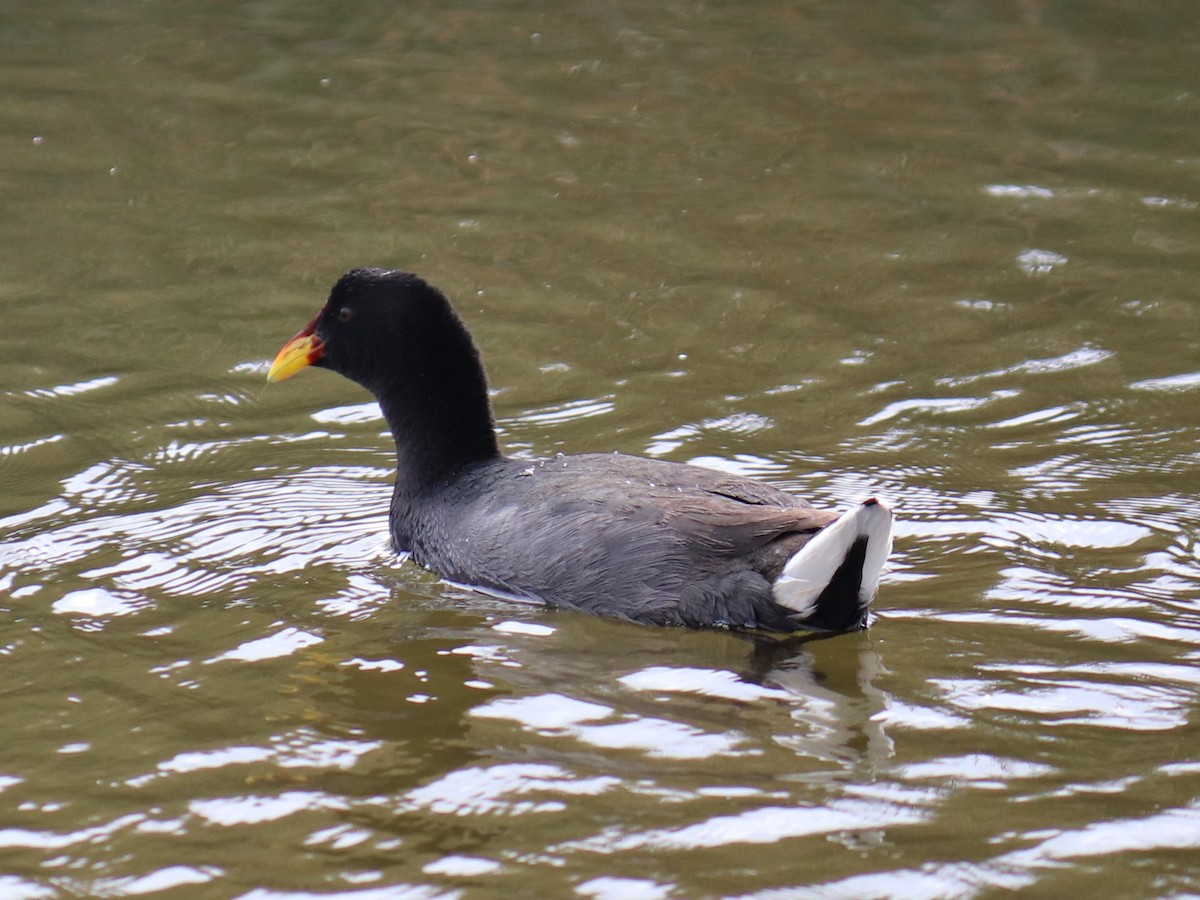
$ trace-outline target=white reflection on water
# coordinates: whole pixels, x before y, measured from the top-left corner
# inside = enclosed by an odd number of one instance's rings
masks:
[[[222,768],[228,765],[246,764],[268,760],[274,756],[274,751],[264,747],[242,747],[237,746],[208,751],[185,751],[162,763],[158,767],[161,772],[180,773]]]
[[[676,828],[625,833],[619,828],[613,828],[593,837],[561,845],[558,850],[570,849],[604,853],[615,853],[644,848],[659,850],[682,850],[708,848],[737,844],[768,844],[787,839],[847,830],[861,830],[922,823],[930,816],[929,811],[923,808],[927,795],[914,792],[899,804],[850,798],[838,798],[822,806],[760,807],[739,814],[716,816],[694,824]]]
[[[633,690],[695,693],[716,698],[747,702],[771,699],[789,701],[795,697],[786,691],[744,681],[732,672],[691,667],[685,668],[654,666],[617,678],[620,683]]]
[[[537,623],[506,620],[492,625],[492,630],[504,634],[515,634],[540,637],[546,637],[552,635],[556,632],[555,628]]]
[[[575,400],[524,412],[511,421],[510,424],[519,423],[542,426],[550,426],[562,424],[613,412],[615,405],[611,398]]]
[[[171,758],[158,763],[154,772],[126,779],[124,783],[131,788],[142,788],[160,779],[218,770],[233,766],[251,766],[269,764],[286,769],[309,768],[317,770],[347,770],[353,768],[363,756],[379,749],[383,744],[376,740],[329,739],[307,729],[298,730],[273,737],[269,746],[235,745],[203,750],[182,751]]]
[[[455,855],[450,855],[422,867],[422,871],[427,874],[437,874],[455,877],[476,877],[482,875],[496,873],[502,869],[501,864],[493,860]]]
[[[506,719],[516,721],[528,728],[539,730],[565,729],[587,721],[607,718],[614,712],[611,707],[579,700],[559,694],[545,694],[518,698],[502,698],[472,709],[471,715],[482,718]]]
[[[577,726],[570,731],[579,740],[595,747],[618,750],[639,750],[651,758],[664,759],[706,759],[723,756],[735,756],[758,753],[746,736],[736,732],[712,733],[681,722],[651,717],[638,717],[626,721],[609,724]]]
[[[1133,643],[1140,638],[1153,638],[1167,642],[1190,644],[1200,639],[1200,629],[1173,624],[1164,624],[1133,618],[1063,618],[1058,616],[1021,614],[1016,612],[999,611],[972,613],[941,613],[941,621],[946,623],[999,625],[1032,633],[1039,631],[1069,634],[1075,637],[1103,643]],[[927,613],[912,610],[887,612],[888,618],[923,618]]]
[[[1146,817],[1095,822],[1081,828],[1032,832],[1018,838],[1037,841],[1032,846],[1002,854],[982,863],[930,863],[922,869],[906,869],[853,876],[840,881],[786,891],[788,897],[895,898],[973,897],[994,890],[1015,891],[1035,884],[1046,870],[1060,868],[1066,862],[1103,856],[1115,859],[1171,850],[1191,850],[1200,848],[1200,801],[1193,801],[1185,806],[1175,807]],[[743,896],[740,900],[766,900],[779,894],[773,890]]]
[[[323,809],[345,809],[348,805],[347,800],[321,792],[296,790],[273,795],[251,795],[192,800],[188,804],[189,811],[215,825],[229,826],[257,824],[281,819],[301,811],[313,811]]]
[[[460,891],[443,889],[424,885],[390,884],[385,887],[364,888],[335,891],[282,891],[265,888],[257,888],[237,896],[237,900],[458,900],[462,895]]]
[[[343,850],[361,845],[372,839],[373,834],[369,831],[349,825],[338,825],[327,828],[321,829],[311,834],[304,842],[305,846],[319,846],[323,845],[334,850]]]
[[[275,634],[245,642],[233,649],[205,661],[208,664],[229,660],[254,662],[286,656],[323,641],[323,637],[295,628],[286,628]]]
[[[66,833],[20,828],[0,828],[0,848],[32,848],[60,850],[82,843],[91,843],[110,838],[118,832],[137,824],[147,817],[139,812],[121,816],[108,823],[89,827]]]
[[[311,418],[319,423],[343,425],[362,423],[372,421],[383,422],[383,414],[377,402],[369,402],[328,408],[311,414]]]
[[[1190,390],[1200,387],[1200,372],[1191,372],[1157,378],[1147,379],[1133,383],[1129,386],[1136,390],[1168,392]]]
[[[1149,528],[1128,522],[1052,514],[1034,514],[1030,512],[1009,513],[997,512],[989,522],[988,538],[993,542],[1028,543],[1056,545],[1063,548],[1105,549],[1129,546],[1149,536],[1152,532]]]
[[[57,433],[48,436],[21,443],[13,443],[0,446],[0,457],[10,456],[14,456],[45,445],[56,443],[64,439],[65,435]]]
[[[684,424],[655,435],[643,451],[646,456],[660,457],[673,453],[688,443],[702,438],[708,433],[717,432],[745,435],[753,434],[774,427],[774,421],[760,414],[745,412],[736,412],[723,417],[707,419],[697,424]],[[746,463],[759,475],[785,468],[778,462],[747,455]],[[710,460],[716,457],[701,457]]]
[[[1139,819],[1097,822],[1080,829],[1062,831],[1029,849],[1009,854],[997,861],[1010,865],[1033,868],[1052,864],[1056,861],[1139,851],[1166,849],[1200,849],[1200,799],[1189,804]]]
[[[38,388],[25,391],[25,395],[36,398],[45,399],[73,396],[113,385],[117,383],[119,379],[115,376],[103,376],[79,382],[60,385],[49,388]]]
[[[737,454],[730,457],[698,456],[686,460],[690,464],[712,469],[736,476],[748,478],[760,478],[782,472],[786,467],[781,463],[750,454]]]
[[[360,565],[389,554],[386,515],[389,493],[388,472],[368,467],[319,467],[253,481],[223,485],[175,505],[123,513],[94,514],[83,510],[71,516],[72,506],[57,498],[15,523],[10,519],[0,525],[25,526],[40,518],[59,519],[59,524],[0,542],[0,567],[21,573],[24,579],[43,577],[94,558],[119,560],[79,572],[81,577],[111,586],[60,599],[59,611],[90,615],[123,614],[146,592],[196,596],[252,584],[258,576],[303,570],[317,558],[327,564]],[[66,495],[77,502],[107,508],[128,501],[123,481],[138,468],[115,477],[113,466],[107,465],[92,468],[87,490],[72,488],[73,480],[67,478]]]
[[[1016,256],[1018,267],[1028,274],[1048,274],[1058,267],[1065,264],[1069,261],[1067,257],[1054,251],[1038,248],[1029,248]]]
[[[1054,773],[1053,767],[1023,760],[1001,758],[982,753],[951,757],[944,757],[920,763],[913,763],[899,767],[896,772],[899,777],[908,780],[947,780],[977,788],[1003,789],[1010,780],[1042,777]]]
[[[945,710],[932,707],[911,705],[891,697],[884,697],[885,708],[873,714],[871,719],[886,727],[891,726],[917,731],[934,730],[948,730],[969,727],[969,719]]]
[[[638,750],[652,758],[691,759],[738,755],[746,751],[737,748],[745,742],[745,737],[735,732],[711,733],[687,724],[654,717],[626,717],[618,721],[602,724],[585,724],[605,719],[614,714],[614,709],[554,694],[501,699],[471,709],[471,715],[479,718],[502,719],[518,722],[525,728],[548,735],[568,736],[588,745],[609,749]]]
[[[351,667],[366,671],[393,672],[402,670],[406,667],[403,662],[391,659],[369,660],[359,657],[342,661],[341,665],[345,667]]]
[[[1082,404],[1070,404],[1044,408],[1024,413],[986,425],[987,429],[1010,429],[1021,428],[1036,424],[1061,424],[1079,417],[1084,412]]]
[[[95,617],[132,615],[151,604],[147,600],[134,596],[123,596],[103,588],[93,588],[73,591],[69,592],[51,604],[51,608],[55,613]]]
[[[482,815],[518,816],[533,813],[559,812],[567,808],[562,798],[574,796],[600,794],[619,786],[620,779],[610,776],[580,777],[556,765],[536,763],[513,763],[459,769],[407,793],[404,798],[404,807],[412,809],[427,809],[435,813],[463,816]]]
[[[183,865],[172,865],[138,877],[106,879],[98,879],[95,884],[98,893],[116,895],[138,895],[155,893],[186,885],[205,884],[224,875],[224,871],[217,867],[211,866],[200,868]]]
[[[601,900],[665,900],[673,894],[674,886],[670,884],[662,884],[645,879],[609,876],[603,876],[589,880],[575,887],[576,894]]]
[[[930,682],[942,690],[948,703],[960,709],[971,711],[990,711],[1037,716],[1043,726],[1087,725],[1133,731],[1158,731],[1184,727],[1194,706],[1195,692],[1159,684],[1138,684],[1092,681],[1057,677],[1017,678],[1019,688],[1010,682],[987,679],[934,680]]]
[[[1054,198],[1054,192],[1048,188],[1036,185],[996,184],[990,184],[985,187],[985,192],[991,196],[996,197],[1025,199],[1029,198],[1044,199]]]
[[[930,398],[917,398],[901,400],[890,403],[881,410],[858,422],[859,427],[867,427],[912,414],[938,414],[955,413],[978,409],[999,400],[1009,399],[1018,395],[1019,391],[1002,388],[982,397]]]
[[[1024,360],[1009,366],[967,376],[952,376],[939,378],[934,383],[946,385],[962,385],[985,379],[1026,374],[1039,374],[1056,373],[1098,364],[1111,358],[1114,354],[1110,351],[1098,347],[1087,345],[1076,350],[1052,357]]]

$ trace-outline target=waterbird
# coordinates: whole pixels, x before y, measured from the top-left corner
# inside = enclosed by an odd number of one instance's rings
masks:
[[[279,382],[310,366],[332,369],[375,395],[396,444],[397,465],[388,523],[394,549],[449,581],[493,594],[647,624],[785,632],[846,632],[866,629],[891,541],[892,511],[873,497],[842,513],[817,508],[798,496],[766,483],[684,463],[612,453],[589,453],[534,460],[507,457],[500,450],[481,355],[462,320],[443,293],[413,273],[379,268],[358,268],[339,278],[318,314],[282,347],[269,369],[267,382]]]

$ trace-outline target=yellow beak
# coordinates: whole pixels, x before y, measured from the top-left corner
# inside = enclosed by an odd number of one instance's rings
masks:
[[[295,336],[279,351],[267,374],[268,383],[277,382],[285,379],[322,358],[324,343],[311,331],[311,324]]]

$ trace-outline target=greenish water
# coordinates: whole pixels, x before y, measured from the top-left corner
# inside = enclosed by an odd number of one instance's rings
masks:
[[[0,815],[0,897],[221,896],[694,898],[1060,896],[1181,896],[1200,892],[1200,450],[1198,26],[1190,4],[708,4],[14,3],[0,9]],[[364,263],[415,269],[454,297],[485,352],[506,448],[522,455],[617,449],[748,472],[837,507],[876,494],[897,506],[897,547],[869,633],[767,650],[732,634],[644,628],[499,602],[453,588],[390,555],[385,540],[391,444],[369,399],[350,383],[318,370],[264,391],[265,362],[314,312],[341,271]]]

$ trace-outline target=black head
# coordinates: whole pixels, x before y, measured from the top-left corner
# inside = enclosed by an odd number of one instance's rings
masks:
[[[428,345],[449,341],[452,348],[465,349],[469,357],[478,357],[461,323],[445,296],[414,274],[399,271],[372,268],[352,270],[337,281],[320,313],[284,347],[267,377],[270,382],[284,379],[308,365],[326,367],[355,381],[377,394],[386,389],[389,381],[418,371]]]
[[[268,381],[279,381],[311,365],[330,369],[368,388],[378,399],[401,452],[416,471],[431,471],[497,452],[482,362],[467,330],[443,294],[414,274],[393,270],[366,268],[351,270],[335,284],[325,304],[313,320],[283,347],[268,373]]]

